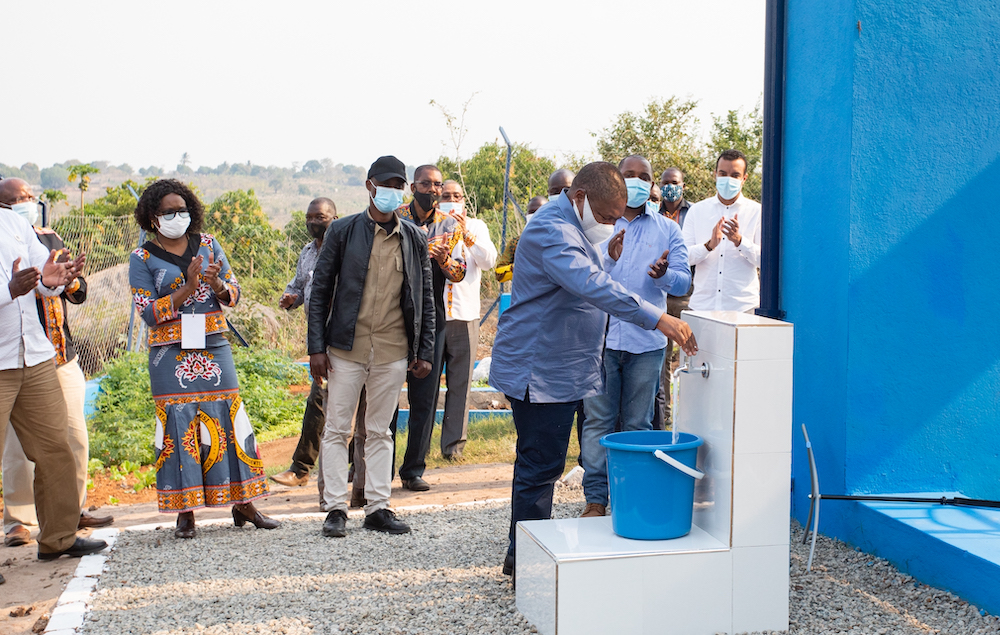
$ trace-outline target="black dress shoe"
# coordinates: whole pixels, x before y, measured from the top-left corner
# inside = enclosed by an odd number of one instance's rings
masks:
[[[402,534],[411,532],[410,527],[396,518],[394,512],[384,508],[367,515],[364,522],[364,528],[391,534]]]
[[[430,485],[425,480],[418,476],[411,479],[406,479],[402,480],[402,484],[405,489],[418,492],[428,491],[430,489]]]
[[[177,522],[174,534],[175,537],[181,539],[193,539],[196,535],[195,521],[193,512],[192,512],[178,514]]]
[[[78,529],[95,528],[105,527],[113,524],[114,520],[112,515],[96,517],[86,511],[81,514],[78,524]]]
[[[6,582],[4,577],[1,573],[0,575],[0,585],[4,584]]]
[[[346,527],[347,514],[342,510],[336,509],[329,512],[323,525],[322,532],[325,537],[343,537],[347,536]]]
[[[38,560],[54,560],[64,555],[72,557],[80,557],[96,553],[103,550],[107,547],[107,543],[102,540],[96,540],[77,537],[73,545],[69,548],[62,551],[49,553],[40,551],[38,553]]]

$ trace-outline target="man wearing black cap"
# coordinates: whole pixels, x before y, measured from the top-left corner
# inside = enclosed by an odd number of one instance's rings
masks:
[[[366,388],[365,493],[365,528],[397,535],[411,530],[389,510],[393,448],[390,424],[407,371],[421,379],[429,374],[434,356],[435,311],[427,241],[422,230],[398,219],[394,212],[402,203],[406,166],[394,156],[383,156],[370,167],[366,184],[370,197],[367,211],[332,222],[315,265],[308,317],[308,346],[312,376],[329,379],[325,426],[321,448],[325,508],[330,510],[322,528],[324,536],[345,537],[348,501],[348,468],[347,445],[351,432],[351,423],[362,387]]]

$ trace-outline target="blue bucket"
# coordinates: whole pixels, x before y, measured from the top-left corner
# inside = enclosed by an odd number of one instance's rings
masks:
[[[607,448],[607,459],[613,529],[616,534],[625,538],[645,540],[660,540],[678,538],[688,534],[692,525],[695,481],[704,475],[695,468],[698,449],[703,443],[703,439],[691,433],[678,433],[678,444],[672,444],[672,431],[649,430],[620,432],[607,435],[600,439],[601,445]]]

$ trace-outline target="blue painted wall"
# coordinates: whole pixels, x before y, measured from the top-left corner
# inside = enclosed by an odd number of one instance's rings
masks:
[[[781,304],[796,327],[794,419],[795,425],[793,514],[802,521],[808,511],[809,474],[799,424],[808,425],[821,468],[822,489],[828,494],[957,491],[971,497],[1000,499],[1000,147],[1000,1],[954,3],[937,0],[788,0],[782,211]],[[858,545],[861,529],[852,517],[852,504],[825,503],[822,531]]]

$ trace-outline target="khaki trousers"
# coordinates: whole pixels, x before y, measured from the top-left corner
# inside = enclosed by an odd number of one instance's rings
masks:
[[[74,456],[70,447],[66,404],[53,360],[48,360],[34,366],[16,369],[0,370],[0,422],[9,420],[19,439],[26,457],[35,463],[34,483],[35,501],[40,530],[38,538],[39,552],[48,553],[63,551],[73,545],[80,516],[80,502]],[[4,445],[7,426],[0,427],[0,450]]]
[[[407,359],[386,364],[360,363],[348,361],[329,353],[330,366],[328,381],[328,397],[325,410],[326,420],[320,448],[320,459],[324,483],[323,508],[328,511],[338,509],[346,512],[348,508],[348,459],[347,448],[352,432],[352,424],[362,388],[366,391],[365,408],[364,468],[356,464],[356,470],[364,469],[365,513],[369,514],[389,506],[393,457],[393,441],[390,426],[406,375]],[[361,442],[360,435],[355,443]]]
[[[7,435],[3,451],[2,468],[4,479],[4,504],[3,523],[4,533],[9,532],[19,525],[38,525],[34,502],[34,463],[27,459],[17,436],[8,422]],[[86,380],[77,360],[73,360],[57,368],[56,372],[67,406],[69,443],[73,453],[81,510],[85,509],[87,490],[89,440],[84,413]]]

